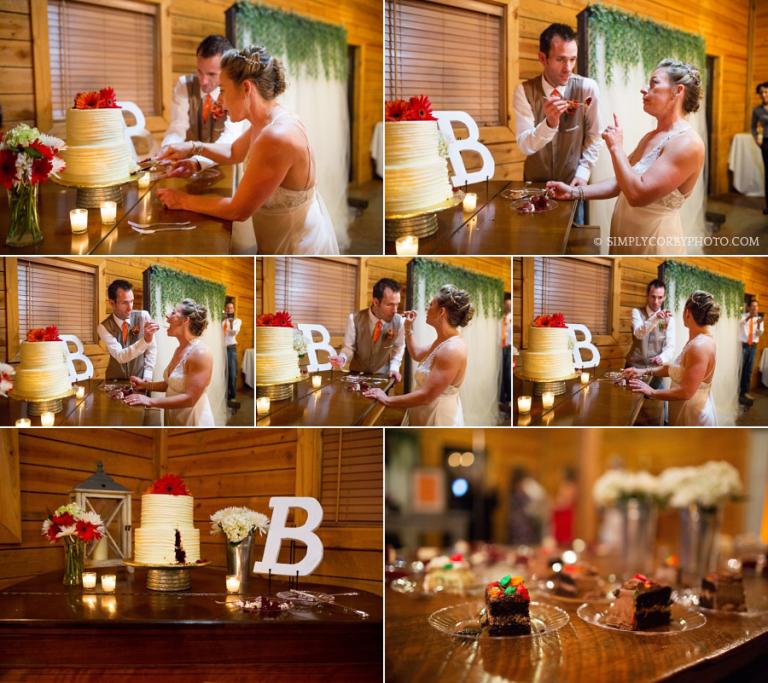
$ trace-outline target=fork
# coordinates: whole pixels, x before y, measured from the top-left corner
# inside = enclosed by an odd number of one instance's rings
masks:
[[[191,221],[187,220],[182,222],[160,222],[140,223],[129,220],[127,223],[133,227],[144,229],[148,229],[160,227],[171,226],[178,227],[183,226],[187,226],[191,225]]]
[[[141,234],[153,234],[157,232],[163,232],[179,230],[184,231],[195,229],[197,226],[193,224],[188,225],[184,224],[176,226],[153,228],[148,228],[138,227],[134,224],[130,224],[133,230]]]

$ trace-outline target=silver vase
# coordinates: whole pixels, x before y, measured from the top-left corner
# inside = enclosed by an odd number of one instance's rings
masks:
[[[708,508],[693,504],[680,510],[680,550],[681,566],[685,580],[695,585],[699,584],[703,576],[717,567],[718,553],[718,536],[722,518],[722,509],[718,507]]]
[[[655,546],[657,530],[657,507],[652,502],[633,498],[618,503],[622,518],[622,550],[624,562],[623,570],[625,574],[632,575],[639,572],[645,574],[652,572],[655,553]]]
[[[251,561],[251,554],[253,542],[253,532],[237,544],[233,544],[226,540],[227,570],[227,575],[236,575],[240,581],[240,587],[241,593],[245,591],[252,566]]]

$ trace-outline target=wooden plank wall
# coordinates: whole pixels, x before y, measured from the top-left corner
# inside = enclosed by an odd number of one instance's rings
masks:
[[[69,491],[96,471],[96,461],[102,461],[106,472],[116,481],[130,490],[133,496],[132,517],[134,528],[139,524],[140,495],[154,480],[156,473],[154,461],[154,430],[102,429],[45,429],[20,430],[19,436],[22,527],[22,543],[18,545],[0,545],[0,589],[29,577],[51,571],[63,571],[64,551],[61,543],[51,544],[41,535],[41,525],[47,515],[61,505],[69,502]]]
[[[750,118],[751,122],[751,108],[759,104],[761,100],[754,91],[757,84],[768,81],[768,3],[752,0],[756,7],[753,34],[751,86],[749,90]]]
[[[0,0],[0,76],[0,104],[3,110],[3,128],[9,128],[20,122],[34,124],[35,114],[31,30],[29,0]]]

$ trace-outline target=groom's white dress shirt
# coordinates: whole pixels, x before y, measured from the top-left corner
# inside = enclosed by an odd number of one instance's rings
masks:
[[[354,319],[356,314],[353,313],[348,316],[344,337],[344,342],[338,357],[342,360],[341,367],[345,366],[355,355],[356,332]],[[400,368],[405,350],[405,345],[404,324],[401,325],[397,334],[393,341],[393,349],[390,357],[389,372],[400,372]],[[372,336],[376,324],[379,320],[373,313],[369,307],[368,312],[369,332]],[[388,323],[382,322],[384,326]]]

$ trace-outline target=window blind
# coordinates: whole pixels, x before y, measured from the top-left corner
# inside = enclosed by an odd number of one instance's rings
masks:
[[[98,90],[108,86],[114,88],[118,100],[135,102],[147,116],[158,115],[156,79],[155,75],[159,61],[157,50],[157,5],[124,0],[114,3],[109,0],[97,3],[63,0],[48,0],[49,43],[53,120],[64,120],[66,109],[71,108],[77,92]]]

